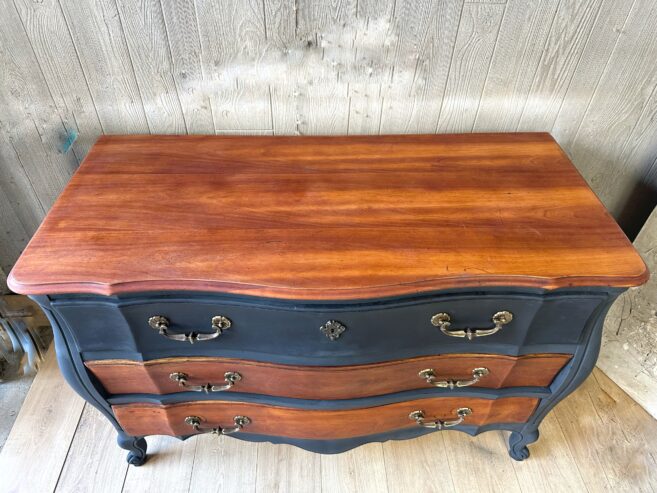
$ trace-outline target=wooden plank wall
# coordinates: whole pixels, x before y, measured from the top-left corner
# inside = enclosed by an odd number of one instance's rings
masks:
[[[102,133],[303,134],[370,134],[532,130],[552,132],[630,237],[637,232],[657,200],[657,2],[650,0],[330,0],[0,0],[0,268],[7,272],[94,140]]]

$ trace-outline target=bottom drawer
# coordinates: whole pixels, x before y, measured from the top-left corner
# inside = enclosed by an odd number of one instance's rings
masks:
[[[230,432],[240,417],[247,417],[241,430],[234,432],[304,439],[336,439],[372,435],[393,430],[431,424],[438,419],[454,427],[460,419],[462,425],[479,426],[495,423],[521,423],[527,421],[538,404],[538,398],[514,397],[492,399],[460,397],[440,397],[401,402],[373,407],[339,410],[302,409],[241,402],[221,401],[198,401],[164,405],[144,403],[133,403],[112,406],[117,420],[127,433],[134,436],[161,435],[183,436],[208,431],[219,426]],[[470,411],[458,413],[462,408]]]

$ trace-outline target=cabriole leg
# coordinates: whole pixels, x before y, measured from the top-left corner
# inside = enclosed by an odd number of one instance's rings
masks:
[[[538,428],[533,430],[524,430],[520,432],[512,432],[509,438],[509,455],[514,459],[518,461],[522,461],[528,458],[530,454],[527,445],[531,444],[538,440],[539,436]]]
[[[117,443],[122,448],[129,451],[127,458],[128,463],[134,466],[141,466],[146,460],[147,443],[143,437],[135,437],[123,433],[119,433],[117,439]]]

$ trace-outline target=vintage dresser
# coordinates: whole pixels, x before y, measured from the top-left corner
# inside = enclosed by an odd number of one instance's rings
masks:
[[[291,444],[320,453],[338,453],[368,442],[411,438],[437,430],[454,429],[474,435],[489,430],[509,430],[509,454],[518,461],[527,458],[543,417],[588,376],[598,356],[603,319],[611,303],[625,289],[645,282],[649,273],[638,254],[551,136],[544,133],[511,134],[325,137],[108,136],[99,138],[9,275],[11,289],[34,297],[52,321],[60,369],[77,392],[109,418],[132,465],[145,462],[147,435],[163,434],[185,438],[208,432],[249,440]]]

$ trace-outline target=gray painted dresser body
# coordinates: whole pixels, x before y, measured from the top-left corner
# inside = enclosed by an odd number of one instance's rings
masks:
[[[353,409],[434,397],[478,397],[488,399],[507,397],[533,397],[541,400],[526,423],[494,423],[475,427],[464,423],[453,428],[473,435],[493,429],[510,430],[509,453],[514,459],[521,460],[529,456],[527,445],[538,438],[538,426],[548,411],[577,387],[591,372],[599,351],[602,323],[609,306],[623,290],[598,288],[563,289],[551,291],[510,287],[443,291],[417,296],[362,301],[326,302],[299,302],[207,293],[142,293],[118,296],[75,295],[35,296],[53,324],[59,362],[66,379],[81,396],[96,407],[112,422],[119,434],[118,444],[130,451],[128,461],[138,466],[145,460],[146,444],[142,436],[128,436],[115,417],[112,405],[145,402],[164,404],[216,399],[258,403],[304,409]],[[491,389],[474,387],[421,389],[354,399],[318,401],[233,392],[212,393],[181,392],[164,395],[144,394],[109,394],[84,365],[86,360],[125,359],[140,361],[171,357],[227,357],[286,364],[324,366],[365,364],[425,355],[457,353],[519,355],[538,353],[561,353],[573,356],[548,387],[522,387]],[[231,436],[245,440],[287,443],[322,453],[336,453],[373,441],[410,438],[437,430],[417,426],[346,439],[312,440],[250,434],[247,428]],[[148,319],[155,314],[166,316],[171,322],[171,331],[185,332],[191,327],[202,327],[215,312],[227,316],[232,322],[232,327],[216,339],[190,343],[168,340],[148,325]],[[454,329],[490,325],[491,314],[501,310],[513,312],[513,320],[493,335],[468,339],[447,336],[429,322],[434,313],[441,312],[452,314]],[[326,320],[339,320],[347,329],[333,341],[318,329]],[[187,439],[192,433],[178,437]]]

